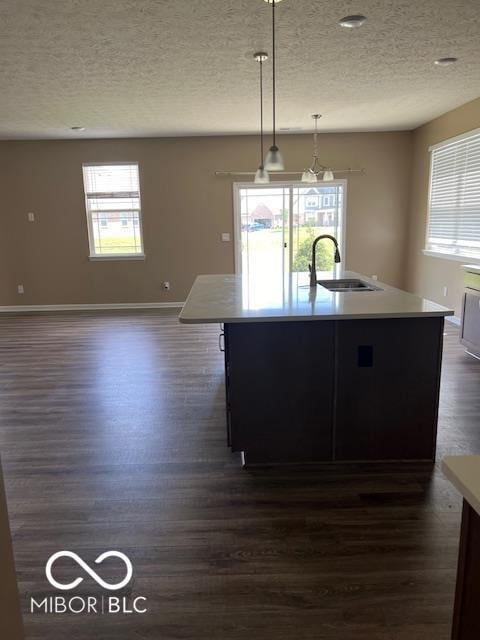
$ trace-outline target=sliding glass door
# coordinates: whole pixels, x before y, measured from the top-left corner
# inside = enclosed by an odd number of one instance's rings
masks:
[[[313,185],[273,183],[269,185],[238,184],[234,185],[235,207],[235,250],[236,272],[258,285],[265,281],[265,287],[275,279],[293,272],[307,272],[313,238],[324,233],[334,235],[338,240],[342,257],[344,256],[345,198],[345,181],[336,181],[329,183],[320,183]],[[333,266],[333,244],[327,240],[318,244],[317,259],[317,271],[330,271]]]

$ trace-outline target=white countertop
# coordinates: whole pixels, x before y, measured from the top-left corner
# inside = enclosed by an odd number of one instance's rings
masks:
[[[480,515],[480,456],[476,455],[470,455],[466,456],[446,456],[442,461],[442,471],[473,509]]]
[[[253,281],[242,275],[201,275],[197,277],[180,315],[181,323],[248,322],[384,318],[427,317],[453,315],[453,311],[435,303],[413,295],[356,273],[337,269],[336,274],[318,272],[318,279],[359,278],[383,289],[379,291],[345,292],[331,292],[319,285],[312,291],[308,285],[308,274],[302,273],[275,280]]]

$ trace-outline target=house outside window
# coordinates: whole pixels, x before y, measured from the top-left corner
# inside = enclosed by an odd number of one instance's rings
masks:
[[[144,257],[141,218],[141,208],[139,178],[139,169],[137,163],[83,164],[83,170],[90,257],[94,259],[124,259]]]

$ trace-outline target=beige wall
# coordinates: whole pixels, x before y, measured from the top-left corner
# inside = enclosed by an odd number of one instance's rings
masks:
[[[430,156],[428,149],[430,145],[480,127],[480,98],[441,116],[417,129],[413,134],[412,182],[409,229],[409,240],[406,253],[406,262],[408,266],[407,288],[417,294],[455,309],[456,315],[460,317],[462,296],[463,292],[461,262],[422,255],[425,240],[427,217]],[[442,296],[445,285],[448,289],[447,297]]]
[[[233,232],[232,179],[214,177],[215,169],[252,170],[258,162],[258,139],[248,136],[231,137],[18,142],[0,142],[0,166],[4,167],[0,219],[0,248],[1,258],[0,305],[184,301],[196,274],[234,272],[233,243],[221,243],[221,232]],[[411,143],[411,132],[328,134],[321,136],[321,159],[338,167],[365,167],[365,175],[352,174],[348,178],[347,243],[346,263],[349,268],[377,276],[392,285],[404,286],[404,260],[409,198]],[[81,166],[83,162],[140,161],[145,252],[146,261],[92,262],[88,260],[88,246]],[[310,135],[289,135],[280,141],[289,168],[303,168],[311,158],[312,140]],[[171,292],[164,292],[160,286],[163,280],[171,281]],[[26,221],[29,210],[36,214],[36,223]],[[25,295],[18,295],[15,288],[21,283],[25,288]]]

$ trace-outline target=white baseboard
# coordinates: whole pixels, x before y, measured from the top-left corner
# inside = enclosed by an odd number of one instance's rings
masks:
[[[184,306],[184,302],[153,302],[151,303],[122,303],[100,304],[68,304],[46,305],[22,305],[0,306],[0,313],[12,313],[70,311],[89,311],[112,310],[145,309],[158,309],[181,308]]]
[[[446,316],[446,320],[451,323],[457,326],[460,326],[461,324],[461,320],[459,317],[455,316]]]

